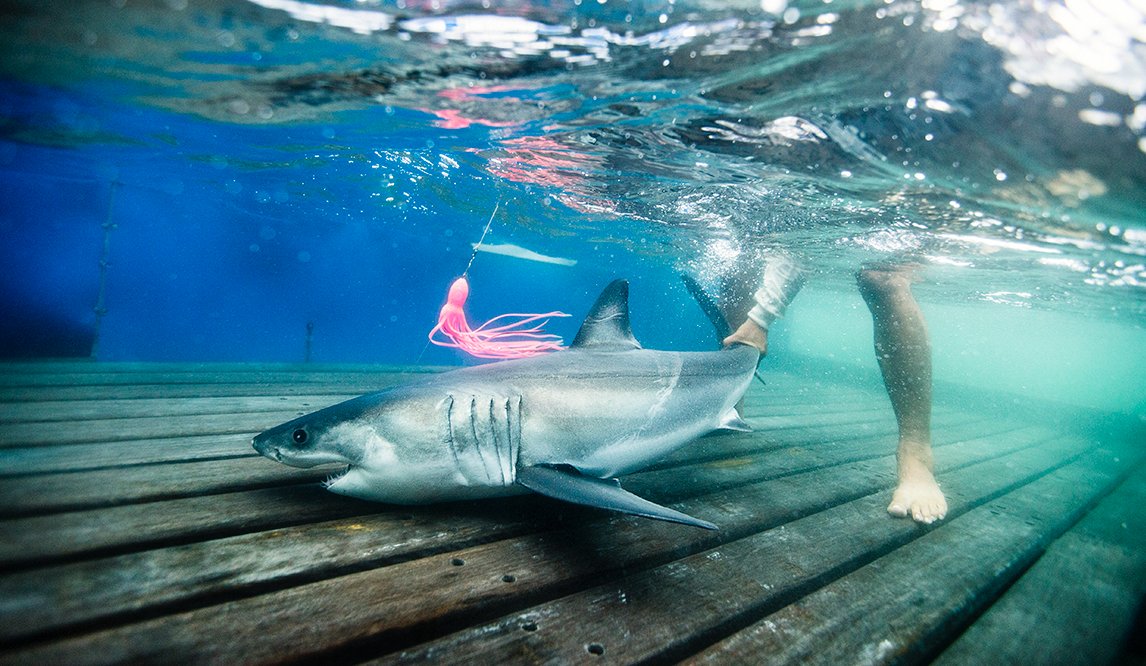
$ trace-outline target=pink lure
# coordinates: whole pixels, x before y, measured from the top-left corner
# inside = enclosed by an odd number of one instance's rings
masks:
[[[462,309],[469,295],[469,286],[465,277],[460,277],[451,285],[446,303],[441,309],[438,322],[429,335],[429,341],[439,346],[456,348],[478,358],[499,359],[521,358],[563,349],[560,336],[542,333],[542,329],[548,318],[571,316],[557,311],[541,314],[527,314],[513,313],[500,315],[475,328],[471,328]],[[498,321],[517,319],[493,326]]]

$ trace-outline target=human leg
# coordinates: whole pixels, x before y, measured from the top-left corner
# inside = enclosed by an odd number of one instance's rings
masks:
[[[947,510],[947,503],[932,473],[933,464],[930,431],[931,397],[931,354],[926,322],[910,288],[913,275],[910,267],[895,267],[888,269],[864,269],[856,279],[873,318],[875,352],[898,425],[899,437],[897,452],[899,482],[887,511],[896,517],[909,516],[919,522],[930,523],[943,518]]]

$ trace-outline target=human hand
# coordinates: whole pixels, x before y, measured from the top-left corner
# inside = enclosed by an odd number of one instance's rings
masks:
[[[761,327],[750,319],[744,322],[739,328],[723,340],[723,346],[728,347],[737,343],[747,344],[760,350],[762,356],[767,354],[767,330]]]

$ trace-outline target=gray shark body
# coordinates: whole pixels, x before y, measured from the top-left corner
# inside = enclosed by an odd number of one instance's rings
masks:
[[[753,377],[760,354],[746,345],[713,352],[669,352],[642,349],[630,332],[626,281],[617,281],[606,287],[568,350],[525,359],[499,362],[436,374],[408,384],[343,402],[268,430],[255,437],[252,444],[261,454],[289,465],[306,467],[326,463],[346,463],[347,469],[326,483],[329,491],[360,498],[402,505],[509,495],[529,489],[562,500],[709,528],[716,526],[639,498],[621,489],[614,477],[641,469],[700,436],[717,429],[748,429],[734,409]]]

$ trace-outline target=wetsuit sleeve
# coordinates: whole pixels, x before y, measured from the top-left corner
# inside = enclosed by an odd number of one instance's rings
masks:
[[[759,287],[754,294],[755,304],[749,312],[748,317],[766,331],[772,322],[783,316],[786,309],[806,281],[807,271],[789,254],[778,252],[769,252],[765,257],[765,270]]]

